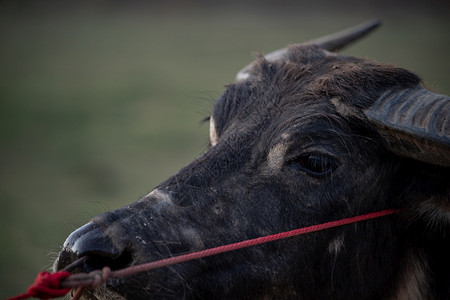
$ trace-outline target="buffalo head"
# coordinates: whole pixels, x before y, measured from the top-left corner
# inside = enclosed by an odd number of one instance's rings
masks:
[[[85,298],[171,299],[192,298],[254,298],[337,299],[424,298],[447,295],[449,287],[449,209],[450,167],[449,97],[433,93],[421,87],[419,78],[407,70],[362,59],[339,55],[333,52],[357,39],[377,26],[378,22],[371,22],[332,36],[301,44],[297,44],[261,57],[238,73],[237,82],[230,85],[216,102],[210,117],[210,147],[200,157],[158,186],[149,194],[127,206],[98,216],[69,236],[54,266],[57,271],[81,256],[88,256],[87,262],[78,271],[91,271],[107,265],[116,269],[190,252],[388,208],[401,208],[400,214],[271,243],[122,278],[109,280],[101,289],[85,292]]]

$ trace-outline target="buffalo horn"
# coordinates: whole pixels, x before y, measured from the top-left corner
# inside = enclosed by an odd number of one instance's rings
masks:
[[[315,45],[323,49],[330,51],[334,51],[339,50],[369,33],[378,27],[382,23],[378,20],[372,20],[336,33],[331,35],[329,35],[304,43],[296,44],[291,47],[306,45]],[[265,55],[265,59],[271,62],[284,59],[289,48],[283,48],[278,50],[271,52]],[[241,81],[245,80],[249,77],[251,69],[255,63],[252,63],[243,68],[241,71],[239,71],[236,77],[236,81]]]
[[[387,147],[390,151],[396,154],[424,162],[444,167],[450,167],[450,97],[443,95],[433,93],[421,87],[417,87],[400,91],[390,91],[386,92],[376,101],[374,105],[364,111],[367,118],[376,127]]]
[[[320,48],[330,51],[336,51],[341,49],[345,47],[351,43],[361,38],[375,29],[381,25],[381,22],[378,20],[372,20],[336,33],[310,41],[309,44],[313,44],[318,46]]]

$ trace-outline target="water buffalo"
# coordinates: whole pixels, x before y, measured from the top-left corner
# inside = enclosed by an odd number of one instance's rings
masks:
[[[310,299],[443,299],[449,295],[450,279],[450,203],[449,198],[450,184],[450,98],[426,90],[416,75],[402,68],[338,54],[334,52],[375,28],[378,22],[371,22],[337,34],[306,43],[293,45],[258,58],[238,73],[236,83],[230,84],[216,102],[210,117],[210,145],[205,153],[136,202],[119,209],[95,217],[68,237],[54,265],[54,270],[60,270],[78,258],[89,256],[84,265],[75,271],[91,271],[107,265],[114,270],[180,254],[389,208],[399,208],[402,212],[390,216],[270,243],[121,278],[111,279],[99,289],[83,291],[86,299],[243,299],[247,298]]]

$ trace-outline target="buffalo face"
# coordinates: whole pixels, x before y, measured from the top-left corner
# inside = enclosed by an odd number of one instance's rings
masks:
[[[338,55],[310,44],[293,46],[274,59],[261,58],[246,69],[238,83],[231,85],[216,102],[210,118],[210,147],[204,154],[141,199],[125,207],[96,217],[68,237],[55,264],[55,270],[60,270],[79,257],[88,256],[86,262],[78,271],[88,272],[109,265],[113,270],[186,253],[388,208],[399,207],[414,214],[426,202],[437,213],[448,214],[443,204],[448,205],[448,170],[423,156],[400,153],[389,146],[395,135],[387,125],[377,125],[372,114],[377,103],[393,93],[418,90],[419,81],[416,76],[402,69]],[[411,255],[411,238],[405,226],[407,213],[266,244],[108,281],[102,289],[84,292],[86,298],[100,298],[121,297],[131,299],[166,298],[306,298],[379,298],[396,296]],[[430,142],[421,136],[428,146],[448,152],[445,142]]]

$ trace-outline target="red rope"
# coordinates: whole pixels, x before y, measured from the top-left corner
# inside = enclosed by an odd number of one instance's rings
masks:
[[[362,221],[376,218],[400,212],[398,209],[389,209],[381,211],[357,216],[329,222],[271,235],[208,249],[200,251],[133,266],[115,271],[111,271],[109,267],[105,267],[101,270],[96,270],[89,273],[81,273],[70,275],[70,272],[61,271],[54,273],[40,272],[33,285],[29,287],[27,293],[22,294],[6,300],[15,300],[36,297],[42,299],[65,296],[72,288],[79,287],[76,293],[78,296],[82,293],[80,288],[85,287],[95,288],[99,285],[105,283],[110,278],[122,277],[167,266],[236,250],[299,235]],[[79,299],[76,295],[74,298]]]
[[[115,271],[111,273],[110,277],[120,277],[127,276],[132,274],[146,271],[192,260],[215,255],[261,244],[299,235],[335,227],[383,216],[397,212],[395,209],[381,211],[367,214],[311,226],[290,231],[244,241],[217,247],[187,254],[172,257],[127,268]]]
[[[33,297],[42,299],[46,299],[65,296],[72,288],[60,288],[61,280],[70,276],[70,272],[61,271],[54,273],[44,272],[40,272],[35,280],[34,284],[29,287],[26,293],[13,297],[9,298],[9,300],[14,300],[25,299]]]

